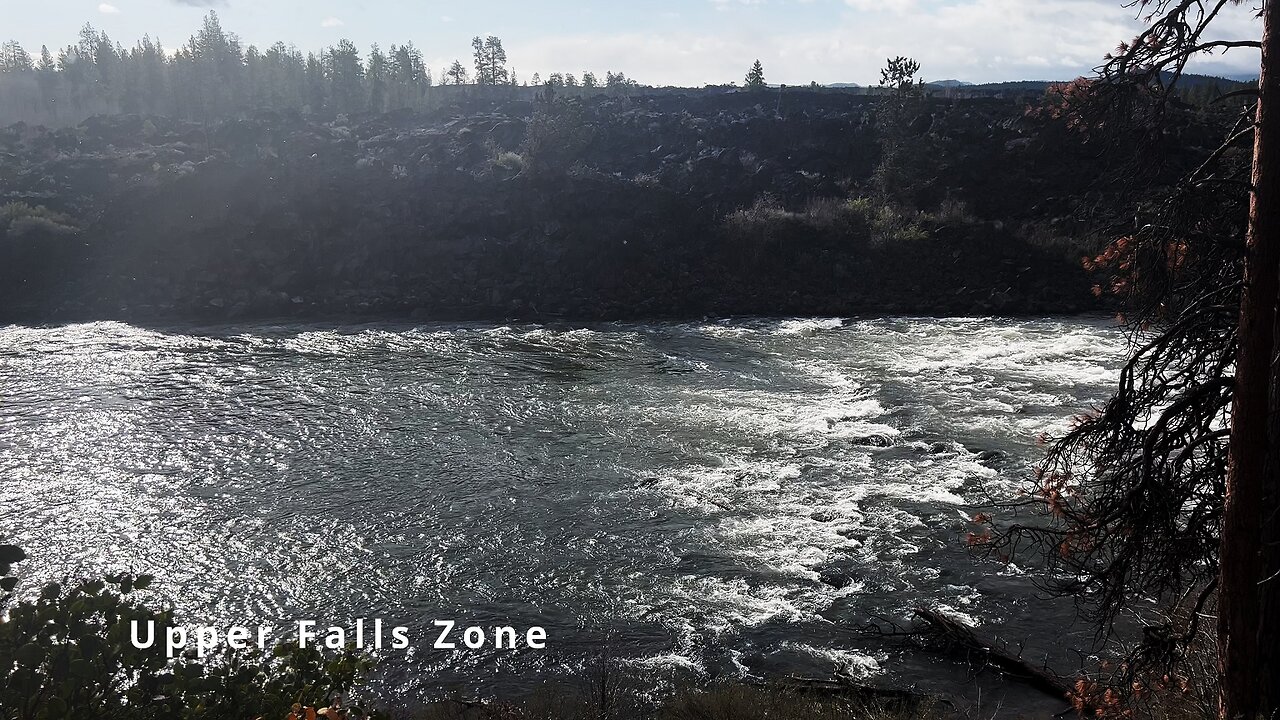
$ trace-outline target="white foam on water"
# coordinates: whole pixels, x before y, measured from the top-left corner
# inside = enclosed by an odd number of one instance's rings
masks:
[[[943,603],[938,603],[934,605],[933,609],[949,617],[957,620],[969,627],[977,627],[983,624],[981,620],[975,615],[967,611],[959,609],[954,605]]]
[[[863,680],[881,673],[882,669],[880,663],[888,660],[888,654],[872,655],[849,650],[817,646],[799,642],[789,641],[783,643],[782,648],[802,652],[829,663],[833,666],[835,675],[854,680]]]
[[[699,660],[688,656],[676,653],[667,653],[653,656],[621,660],[624,665],[650,670],[679,669],[694,672],[700,674],[705,673],[705,664]]]
[[[824,331],[842,328],[845,324],[844,320],[837,318],[827,318],[825,319],[799,319],[782,321],[772,332],[777,335],[811,337]]]
[[[758,331],[750,327],[739,325],[708,324],[706,325],[699,325],[692,328],[694,332],[716,338],[737,338],[746,337],[754,334]]]
[[[723,519],[715,528],[723,547],[733,551],[740,558],[756,567],[767,568],[777,573],[811,581],[818,580],[817,569],[822,567],[843,550],[856,551],[862,546],[859,541],[841,535],[839,531],[848,527],[836,522],[820,522],[809,517],[789,514],[745,518],[732,517]]]
[[[679,601],[688,610],[676,621],[700,636],[704,632],[716,635],[738,632],[745,628],[755,627],[771,622],[796,622],[820,620],[814,594],[777,584],[762,582],[753,583],[743,578],[728,579],[693,575],[686,575],[676,578],[668,589],[670,599]]]

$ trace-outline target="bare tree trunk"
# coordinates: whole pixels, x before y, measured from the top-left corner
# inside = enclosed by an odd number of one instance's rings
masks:
[[[1280,58],[1280,2],[1269,0],[1265,5],[1259,105],[1257,113],[1244,294],[1242,298],[1225,501],[1221,539],[1219,597],[1220,720],[1254,720],[1259,710],[1260,663],[1259,640],[1262,568],[1261,533],[1269,441],[1269,399],[1278,291],[1280,287],[1280,189],[1276,176],[1280,156],[1280,75],[1271,71]]]
[[[1277,313],[1273,343],[1270,406],[1270,442],[1268,460],[1264,478],[1261,526],[1259,623],[1257,634],[1259,661],[1259,713],[1268,718],[1280,716],[1280,342],[1280,313]],[[1265,18],[1263,61],[1257,142],[1255,146],[1254,189],[1250,217],[1254,227],[1262,226],[1259,232],[1274,235],[1279,229],[1275,216],[1280,210],[1280,184],[1273,175],[1269,180],[1260,177],[1259,167],[1269,162],[1273,172],[1280,153],[1280,115],[1280,73],[1273,62],[1280,62],[1280,3],[1268,2]],[[1264,111],[1272,114],[1270,131],[1262,122]],[[1271,208],[1268,217],[1259,221],[1260,208]]]
[[[1262,529],[1260,605],[1258,634],[1259,670],[1259,713],[1266,718],[1280,717],[1280,371],[1273,375],[1271,391],[1271,435],[1270,454],[1265,478]],[[1280,338],[1280,316],[1277,316],[1277,338]],[[1280,353],[1275,357],[1280,363]]]

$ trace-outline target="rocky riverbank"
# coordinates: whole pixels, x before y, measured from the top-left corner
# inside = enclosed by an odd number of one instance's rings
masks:
[[[614,319],[669,316],[886,313],[979,314],[1071,313],[1098,307],[1079,263],[1082,234],[1070,218],[1089,178],[1072,170],[1021,107],[999,99],[928,102],[904,130],[916,151],[912,195],[901,203],[870,199],[874,173],[884,160],[873,98],[848,94],[790,91],[523,100],[475,97],[430,114],[399,113],[353,118],[261,113],[211,125],[155,117],[101,116],[59,131],[19,124],[0,130],[0,230],[4,234],[0,322],[40,322],[91,319],[222,319],[359,315],[447,319]]]

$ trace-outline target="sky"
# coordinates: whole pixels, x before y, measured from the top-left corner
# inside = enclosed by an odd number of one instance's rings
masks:
[[[887,57],[905,55],[919,60],[925,80],[957,79],[976,83],[1026,79],[1061,80],[1088,74],[1117,43],[1133,37],[1141,26],[1137,11],[1124,0],[624,0],[606,3],[578,0],[175,0],[0,0],[0,40],[18,40],[35,56],[43,43],[52,50],[72,43],[86,21],[127,47],[148,33],[171,49],[191,37],[210,8],[218,13],[225,29],[261,49],[280,39],[305,51],[319,50],[347,37],[366,52],[373,42],[385,47],[411,40],[421,49],[435,77],[456,58],[470,66],[470,39],[476,35],[501,37],[517,76],[526,80],[533,74],[620,71],[644,84],[694,86],[742,81],[753,60],[760,59],[770,84],[846,83],[875,84]],[[1195,71],[1224,76],[1257,76],[1258,56],[1249,49],[1198,59]],[[1254,3],[1247,1],[1217,20],[1218,38],[1255,39],[1262,34]]]

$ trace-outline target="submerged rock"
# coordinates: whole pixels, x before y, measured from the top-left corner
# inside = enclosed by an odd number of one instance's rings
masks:
[[[843,589],[852,585],[856,582],[856,578],[849,574],[843,571],[834,569],[824,569],[819,574],[819,578],[822,583],[837,589]]]

